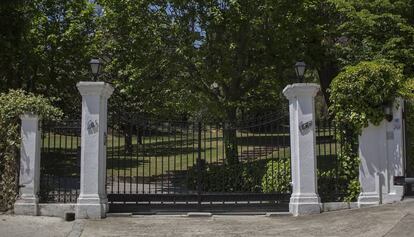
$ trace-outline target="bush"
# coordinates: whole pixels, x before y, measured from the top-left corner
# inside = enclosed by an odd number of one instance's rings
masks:
[[[7,93],[1,93],[0,96],[0,211],[5,211],[11,208],[17,196],[17,182],[19,163],[18,157],[20,142],[20,115],[27,113],[31,113],[36,114],[45,119],[56,119],[62,116],[62,114],[60,110],[52,106],[49,100],[41,96],[37,96],[31,93],[26,93],[21,90],[11,90]]]
[[[385,118],[384,109],[384,105],[393,103],[397,97],[403,96],[405,84],[403,78],[402,71],[386,61],[372,61],[370,62],[362,62],[355,66],[349,66],[334,79],[330,87],[330,101],[331,103],[330,110],[334,116],[336,122],[342,124],[350,124],[358,134],[370,123],[377,125]]]
[[[290,160],[278,160],[276,161],[272,160],[267,163],[266,168],[266,174],[262,178],[262,188],[263,192],[268,193],[276,192],[279,193],[285,193],[291,190],[290,184],[291,180]]]
[[[200,177],[202,185],[202,191],[207,192],[231,192],[274,193],[272,192],[283,193],[290,192],[291,188],[290,187],[291,177],[290,160],[260,160],[252,162],[231,165],[219,164],[208,164],[202,163],[202,171],[199,177]],[[191,190],[197,190],[197,168],[194,166],[189,172],[187,186]]]
[[[190,171],[188,177],[188,188],[195,190],[197,189],[197,181],[199,176],[201,180],[202,188],[204,192],[261,192],[261,180],[264,173],[266,161],[261,160],[247,163],[242,163],[229,165],[225,164],[206,164],[203,162],[201,175],[198,176],[197,167],[194,166]]]

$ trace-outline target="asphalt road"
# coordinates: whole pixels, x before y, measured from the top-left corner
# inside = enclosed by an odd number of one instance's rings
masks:
[[[103,236],[107,237],[112,236],[204,236],[212,237],[227,236],[345,236],[376,236],[395,236],[414,237],[414,200],[407,200],[401,203],[385,205],[377,207],[332,212],[302,217],[281,216],[275,217],[224,215],[209,217],[164,216],[165,215],[127,217],[109,217],[103,220],[79,220],[72,222],[65,222],[59,218],[14,216],[10,215],[0,215],[0,237],[11,237],[17,236],[26,237],[34,237],[61,236],[68,237],[89,236],[94,237]]]

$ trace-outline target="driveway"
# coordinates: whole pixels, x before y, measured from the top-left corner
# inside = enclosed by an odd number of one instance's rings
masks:
[[[280,216],[276,217],[224,215],[209,217],[192,217],[159,215],[151,216],[119,217],[109,217],[103,220],[79,220],[72,222],[66,222],[58,218],[0,215],[0,237],[23,236],[38,237],[55,236],[83,237],[88,236],[94,237],[103,236],[204,236],[212,237],[227,236],[345,236],[376,236],[414,236],[414,200],[406,200],[401,203],[361,209],[338,211],[303,217]]]

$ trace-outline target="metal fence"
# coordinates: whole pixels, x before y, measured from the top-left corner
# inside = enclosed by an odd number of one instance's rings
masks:
[[[40,202],[57,203],[74,203],[79,195],[80,183],[80,156],[81,134],[81,127],[80,120],[63,120],[65,121],[53,122],[46,122],[42,124],[41,167],[40,198]]]
[[[228,163],[229,154],[232,150],[226,148],[225,124],[221,123],[206,123],[151,120],[136,118],[126,120],[113,116],[109,121],[107,144],[107,192],[111,203],[178,203],[187,204],[194,201],[197,205],[201,202],[211,203],[232,201],[242,203],[274,201],[287,201],[290,196],[290,149],[289,122],[287,118],[269,118],[257,119],[237,124],[232,130],[235,136],[235,163]],[[67,120],[58,122],[47,122],[43,124],[42,129],[40,202],[74,203],[79,195],[80,181],[80,152],[81,130],[80,120]],[[318,192],[323,202],[332,201],[341,201],[345,195],[347,180],[341,178],[339,157],[342,145],[338,139],[336,126],[329,118],[317,119],[316,128],[316,147],[318,174]]]
[[[126,204],[145,205],[171,206],[189,208],[193,206],[200,210],[201,206],[209,208],[215,205],[231,204],[236,205],[268,204],[277,209],[277,202],[288,202],[290,195],[290,146],[288,118],[281,119],[269,118],[241,123],[231,126],[221,123],[212,123],[147,119],[133,117],[128,119],[113,116],[109,123],[107,150],[107,184],[108,198],[113,207],[118,204],[118,208]]]
[[[338,139],[338,134],[339,132],[334,122],[327,117],[317,120],[316,127],[316,144],[317,164],[318,186],[318,192],[321,198],[322,202],[329,202],[342,201],[345,196],[345,191],[348,184],[348,181],[341,177],[340,172],[340,168],[341,166],[339,158],[342,147],[342,141]]]

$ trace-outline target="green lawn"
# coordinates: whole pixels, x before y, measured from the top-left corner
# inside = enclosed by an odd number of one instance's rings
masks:
[[[178,172],[187,170],[196,164],[196,160],[198,156],[198,134],[185,134],[187,133],[173,136],[158,136],[144,137],[140,145],[137,141],[137,136],[133,136],[132,141],[132,151],[128,154],[125,144],[125,137],[109,136],[107,153],[108,159],[108,175],[119,176],[156,176],[166,174],[169,172]],[[269,142],[275,144],[278,139],[285,134],[260,134],[244,133],[238,132],[238,139],[239,143],[238,147],[239,155],[245,155],[245,163],[249,160],[255,159],[286,158],[290,156],[289,148],[285,145],[279,147],[275,146],[267,151],[260,154],[248,154],[270,145]],[[201,141],[201,158],[208,163],[224,163],[225,153],[223,144],[222,131],[213,130],[203,133]]]
[[[158,176],[176,172],[185,171],[195,165],[198,154],[198,133],[177,133],[169,136],[164,134],[148,136],[143,136],[140,144],[136,135],[132,136],[131,150],[126,148],[125,137],[118,136],[110,131],[107,142],[107,176]],[[238,153],[243,163],[251,160],[264,159],[282,159],[290,157],[289,139],[287,133],[249,133],[240,131],[237,133],[238,141]],[[201,146],[201,158],[208,163],[221,163],[225,160],[225,155],[222,130],[207,129],[202,133]],[[51,151],[60,152],[68,156],[76,156],[80,142],[80,137],[70,136],[48,133],[43,137],[43,145],[44,151]],[[331,159],[339,148],[339,144],[331,143],[317,145],[316,152],[320,159]]]

